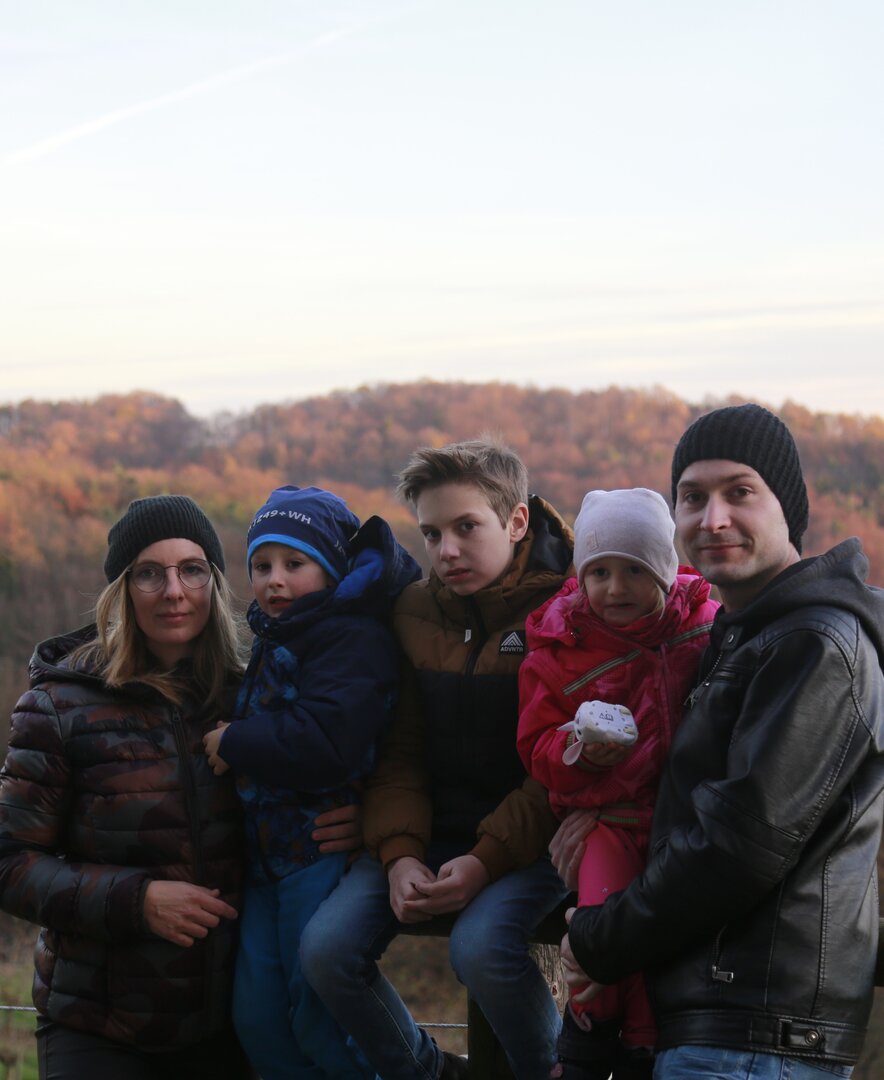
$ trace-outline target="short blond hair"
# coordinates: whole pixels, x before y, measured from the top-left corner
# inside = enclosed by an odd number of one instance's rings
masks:
[[[95,610],[97,633],[95,640],[80,647],[72,654],[71,662],[91,665],[107,687],[118,689],[133,681],[152,687],[174,704],[181,705],[186,698],[193,697],[205,704],[210,715],[222,712],[227,704],[231,680],[241,676],[243,669],[240,638],[229,585],[221,572],[212,564],[212,589],[209,615],[205,628],[194,641],[191,672],[187,678],[162,670],[148,648],[144,634],[137,625],[126,572],[122,573],[102,591],[97,600]]]
[[[483,435],[478,439],[449,444],[440,448],[426,446],[416,449],[398,477],[396,496],[414,506],[423,491],[448,483],[471,484],[480,490],[504,527],[516,506],[528,502],[528,475],[526,467],[516,452],[500,441]]]

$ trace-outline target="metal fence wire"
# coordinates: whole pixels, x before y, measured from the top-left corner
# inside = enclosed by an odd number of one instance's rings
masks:
[[[442,1029],[459,1029],[466,1030],[468,1026],[466,1023],[449,1023],[426,1021],[418,1021],[419,1026],[427,1028]],[[0,1012],[12,1012],[37,1013],[36,1007],[17,1004],[0,1004]]]

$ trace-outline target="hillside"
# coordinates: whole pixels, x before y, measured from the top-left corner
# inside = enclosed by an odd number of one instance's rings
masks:
[[[711,405],[685,402],[667,392],[608,390],[596,392],[539,391],[504,384],[420,383],[369,387],[200,421],[175,400],[145,392],[88,401],[30,402],[0,408],[0,592],[5,614],[0,631],[0,741],[11,704],[25,682],[25,665],[36,640],[86,621],[95,593],[100,589],[107,530],[132,498],[162,491],[183,491],[197,498],[217,525],[227,548],[229,575],[238,594],[246,596],[243,537],[252,513],[273,486],[286,483],[330,485],[362,516],[375,512],[387,516],[402,541],[420,557],[422,548],[409,511],[392,498],[393,479],[417,444],[439,444],[489,431],[499,434],[523,455],[531,470],[532,486],[572,520],[586,489],[647,485],[668,496],[671,450],[687,424]],[[808,479],[811,502],[811,524],[804,551],[812,555],[849,534],[861,535],[871,561],[873,581],[884,582],[884,419],[816,414],[790,403],[779,410],[796,435]]]

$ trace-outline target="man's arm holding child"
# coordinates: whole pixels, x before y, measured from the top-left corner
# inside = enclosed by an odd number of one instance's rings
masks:
[[[782,634],[761,656],[730,734],[724,774],[697,786],[691,797],[696,810],[696,821],[673,829],[642,875],[600,908],[579,908],[568,935],[575,956],[585,971],[609,983],[650,964],[661,963],[762,901],[797,863],[801,853],[868,753],[868,732],[857,720],[855,675],[841,649],[826,635],[811,629]],[[792,763],[786,799],[781,762]],[[679,735],[684,740],[688,723],[700,723],[689,714]]]

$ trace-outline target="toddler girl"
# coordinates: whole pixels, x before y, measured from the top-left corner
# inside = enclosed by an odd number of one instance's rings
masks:
[[[598,905],[643,870],[651,817],[660,773],[707,640],[717,604],[709,599],[709,584],[688,567],[679,567],[673,544],[674,525],[663,497],[645,488],[588,492],[575,523],[575,577],[527,619],[528,654],[520,670],[519,752],[529,772],[549,790],[552,810],[562,818],[573,808],[597,808],[598,826],[588,835],[579,876],[578,904]],[[569,1080],[607,1080],[613,1068],[615,1080],[651,1076],[655,1028],[640,973],[606,989],[588,1004],[570,1001],[559,1043],[560,1075]],[[573,746],[578,735],[559,728],[573,719],[581,703],[594,701],[630,710],[639,736],[630,747],[610,741]],[[596,711],[621,717],[620,709],[596,707]]]

